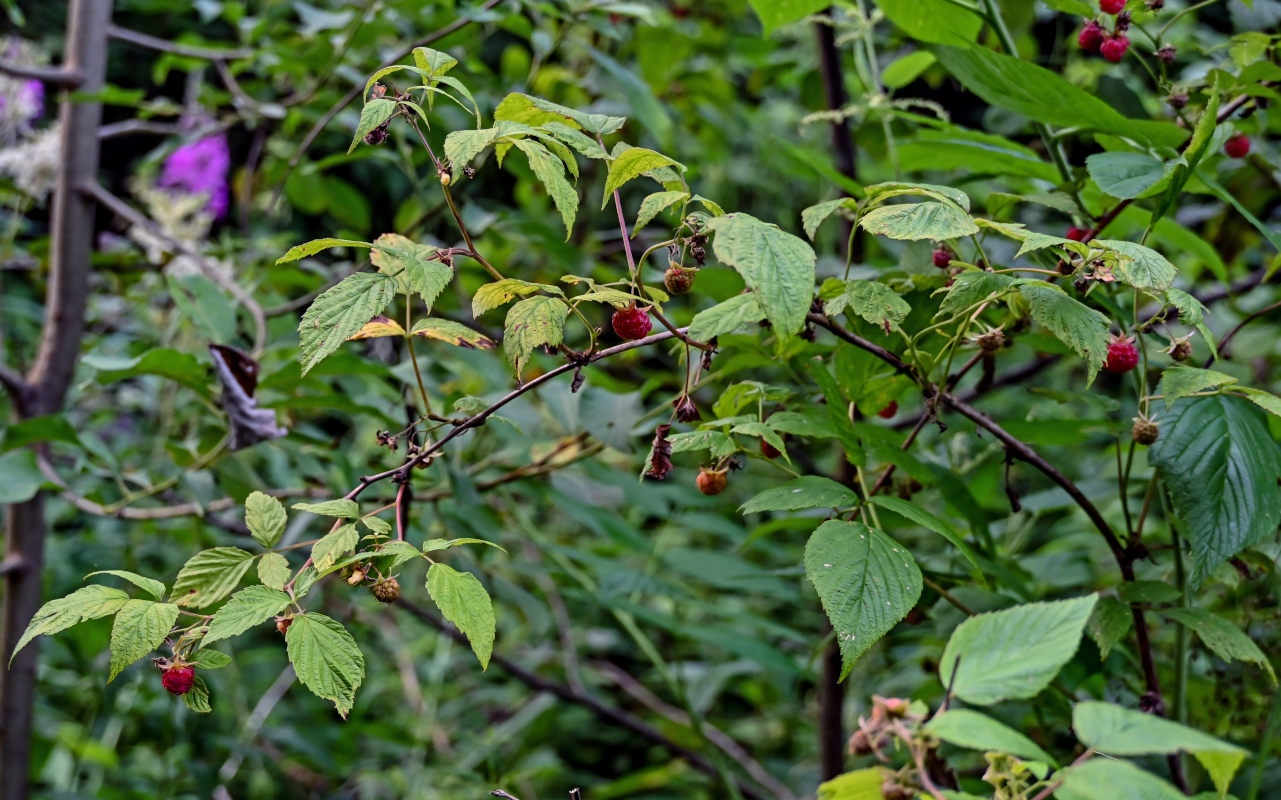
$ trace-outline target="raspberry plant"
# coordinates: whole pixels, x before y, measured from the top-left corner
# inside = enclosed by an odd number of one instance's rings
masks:
[[[696,167],[678,149],[639,146],[635,121],[514,90],[488,108],[469,87],[466,55],[422,46],[368,76],[348,154],[421,148],[457,240],[451,247],[392,230],[367,240],[338,234],[295,245],[274,261],[281,267],[358,255],[369,260],[311,299],[297,324],[299,379],[379,346],[404,358],[394,370],[410,418],[402,429],[377,431],[386,459],[354,484],[284,503],[284,487],[260,486],[243,493],[243,523],[256,547],[219,544],[191,555],[171,579],[118,568],[90,573],[91,583],[41,606],[8,656],[13,660],[34,638],[111,617],[108,680],[151,655],[163,688],[197,712],[211,711],[236,638],[273,631],[301,684],[348,718],[376,660],[328,604],[345,590],[404,607],[423,591],[485,669],[501,656],[503,602],[489,591],[517,563],[510,539],[420,535],[429,512],[414,503],[422,484],[459,486],[454,459],[526,397],[563,380],[571,393],[612,377],[601,368],[649,350],[676,379],[658,382],[648,456],[629,459],[644,497],[680,482],[711,498],[732,490],[740,472],[767,471],[737,512],[805,537],[801,558],[771,567],[802,570],[831,626],[830,642],[813,630],[806,646],[816,654],[831,644],[838,678],[857,673],[878,643],[931,614],[941,619],[928,686],[898,697],[867,696],[847,747],[858,764],[818,785],[819,798],[1175,798],[1196,788],[1226,798],[1250,752],[1235,736],[1186,724],[1190,636],[1216,660],[1245,663],[1276,686],[1270,658],[1241,627],[1199,604],[1209,590],[1269,556],[1261,549],[1281,523],[1281,454],[1275,440],[1281,397],[1210,364],[1239,330],[1216,322],[1174,247],[1189,242],[1174,218],[1189,191],[1218,196],[1274,247],[1276,235],[1217,184],[1205,166],[1250,155],[1246,126],[1266,133],[1265,104],[1278,83],[1271,35],[1243,36],[1214,71],[1178,84],[1167,70],[1178,56],[1147,31],[1175,14],[1154,3],[1099,2],[1103,25],[1085,2],[1048,5],[1091,15],[1075,35],[1078,46],[1115,64],[1139,57],[1173,112],[1168,119],[1134,120],[1053,72],[1020,59],[997,3],[879,3],[939,69],[992,106],[1034,120],[1041,150],[925,118],[881,94],[865,107],[829,109],[833,125],[876,108],[885,124],[951,131],[963,144],[925,137],[914,172],[939,171],[955,145],[966,163],[996,149],[995,163],[1040,191],[990,193],[983,206],[969,186],[895,178],[858,185],[847,175],[801,212],[799,223],[751,214],[699,193]],[[569,241],[582,226],[611,227],[621,250],[608,274],[529,275],[484,250],[482,181],[501,168],[521,174],[520,191],[542,193],[551,222]],[[1058,364],[1076,386],[1055,402],[1102,410],[1107,448],[1072,453],[1079,471],[1041,452],[1064,439],[1032,414],[999,419],[976,405],[1017,350],[1034,358],[1023,379]],[[1054,506],[1053,530],[1095,537],[1112,559],[1106,580],[1035,587],[1028,574],[1053,563],[1021,563],[1011,553],[1042,509]],[[998,524],[991,501],[980,506],[944,460],[979,438],[986,449],[974,459],[1002,462]],[[464,369],[445,377],[446,348],[503,364],[508,386],[484,399],[439,383],[470,384]],[[259,364],[216,350],[229,417],[234,379],[251,402]],[[724,763],[684,753],[730,795],[768,796]],[[668,670],[630,600],[615,607],[624,628],[662,673]],[[1028,705],[1071,726],[1024,732],[1001,719]],[[853,35],[867,45],[858,66],[875,70],[874,17],[860,5]],[[227,212],[227,185],[201,173],[209,214]],[[284,436],[270,411],[235,449]],[[479,576],[451,559],[487,546],[498,554]],[[1064,140],[1089,134],[1097,148],[1074,165]],[[469,124],[439,135],[445,103],[463,109]],[[1226,264],[1200,251],[1209,276],[1228,284]],[[756,4],[767,27],[795,20],[766,4]],[[921,16],[955,20],[958,44]],[[1251,273],[1252,286],[1272,276],[1276,255]],[[581,212],[599,190],[601,223]],[[422,588],[401,580],[416,568],[426,572]],[[225,158],[225,137],[199,144]],[[1092,480],[1115,462],[1114,486]],[[975,40],[986,26],[1003,52]],[[712,742],[688,702],[702,746]],[[565,448],[582,448],[587,435],[575,430]],[[960,387],[974,369],[983,375],[972,391]],[[1033,480],[1043,496],[1020,496]],[[884,264],[863,259],[878,247]]]

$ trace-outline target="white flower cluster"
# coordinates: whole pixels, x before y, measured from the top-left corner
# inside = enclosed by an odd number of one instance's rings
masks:
[[[203,195],[196,195],[162,189],[141,178],[136,178],[129,183],[130,192],[144,205],[147,216],[169,237],[189,247],[193,251],[203,253],[214,218],[207,206],[207,198]],[[153,264],[166,266],[166,272],[175,277],[193,274],[206,274],[197,260],[182,254],[173,252],[173,248],[145,227],[131,226],[129,236],[145,250],[147,257]],[[228,261],[205,257],[203,261],[229,278],[232,274],[232,266]]]
[[[45,86],[39,81],[0,75],[0,174],[10,177],[20,190],[38,201],[43,201],[54,188],[59,170],[59,139],[57,125],[37,130],[37,124],[44,114]],[[0,38],[0,55],[7,62],[23,66],[36,66],[45,62],[44,55],[31,43],[15,37]]]

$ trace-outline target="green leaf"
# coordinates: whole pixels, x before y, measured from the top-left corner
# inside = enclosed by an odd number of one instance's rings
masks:
[[[234,594],[214,615],[202,640],[202,647],[212,642],[237,636],[281,613],[289,605],[290,597],[281,591],[263,586],[250,586]]]
[[[522,373],[534,348],[542,345],[557,346],[563,341],[565,319],[569,312],[568,306],[561,299],[545,296],[534,296],[518,302],[509,311],[506,318],[503,345],[503,349],[512,372],[518,376]]]
[[[1103,798],[1124,798],[1128,800],[1186,800],[1184,794],[1167,782],[1125,761],[1091,758],[1080,764],[1068,767],[1058,773],[1061,785],[1054,793],[1055,800],[1099,800]]]
[[[278,499],[259,491],[254,491],[245,500],[245,522],[255,540],[265,548],[270,548],[278,542],[284,531],[287,520],[287,513]]]
[[[257,568],[259,579],[265,586],[281,591],[287,583],[292,573],[291,569],[286,558],[279,553],[268,553],[259,557]]]
[[[234,547],[219,547],[200,552],[187,561],[178,573],[171,594],[172,601],[181,607],[203,608],[218,602],[232,592],[248,570],[254,557],[249,553]]]
[[[998,751],[1025,759],[1039,761],[1053,765],[1056,760],[1023,734],[983,714],[968,709],[951,709],[938,714],[923,727],[925,731],[942,740],[961,747],[985,751]]]
[[[182,698],[185,705],[195,713],[209,713],[213,710],[210,701],[210,694],[206,683],[197,675],[193,681],[192,687]]]
[[[1057,287],[1040,281],[1031,281],[1020,286],[1019,291],[1028,302],[1033,320],[1046,329],[1086,361],[1088,370],[1088,384],[1092,382],[1105,361],[1109,340],[1109,321],[1106,316],[1069,296]]]
[[[134,599],[126,602],[116,614],[111,635],[111,649],[109,683],[125,668],[159,647],[168,635],[181,611],[177,605],[169,603],[159,603],[148,600]]]
[[[828,3],[818,0],[748,0],[763,25],[767,36],[780,27],[798,21],[827,7]]]
[[[426,587],[431,597],[447,620],[454,624],[467,638],[483,669],[487,667],[492,653],[496,627],[494,612],[491,599],[480,581],[472,573],[458,571],[442,563],[433,563],[428,571]]]
[[[68,595],[46,602],[35,614],[15,646],[11,655],[10,662],[29,641],[38,635],[53,635],[81,622],[114,614],[130,599],[126,593],[116,588],[93,584],[80,588]]]
[[[1208,649],[1218,657],[1227,662],[1240,661],[1256,664],[1265,670],[1275,685],[1278,681],[1269,659],[1252,639],[1231,622],[1204,609],[1182,608],[1172,608],[1160,612],[1191,629]]]
[[[949,240],[978,233],[978,228],[968,214],[953,204],[935,201],[881,206],[867,212],[860,217],[858,224],[870,233],[898,240]]]
[[[813,205],[802,210],[802,226],[807,236],[813,240],[820,225],[834,213],[841,209],[857,210],[857,203],[851,198],[843,197]]]
[[[968,194],[962,190],[946,185],[913,182],[892,181],[867,186],[865,190],[868,202],[875,204],[883,203],[887,200],[902,196],[917,196],[929,198],[947,204],[954,204],[967,213],[970,211],[970,200]]]
[[[439,250],[433,246],[416,243],[401,235],[388,233],[380,236],[375,240],[371,260],[381,273],[395,277],[400,291],[418,294],[429,311],[440,294],[453,278],[454,270],[439,259],[430,258]]]
[[[275,264],[280,264],[295,261],[315,254],[323,250],[334,247],[354,247],[371,248],[372,244],[361,241],[332,238],[323,238],[314,240],[293,247],[282,256],[276,260]]]
[[[546,188],[560,214],[566,228],[566,241],[571,234],[579,203],[577,192],[565,177],[565,165],[562,160],[554,156],[540,143],[526,139],[517,139],[514,143],[527,157],[531,169]]]
[[[425,73],[428,78],[438,78],[449,71],[458,64],[458,60],[447,53],[423,46],[413,48],[412,54],[416,67]]]
[[[1085,127],[1137,139],[1153,145],[1176,147],[1183,142],[1188,134],[1170,123],[1128,119],[1103,100],[1075,86],[1053,72],[1021,58],[999,53],[985,47],[962,49],[951,47],[936,47],[935,52],[943,66],[967,88],[991,105],[1019,113],[1032,120],[1060,127]]]
[[[749,288],[755,291],[758,302],[779,336],[785,338],[798,334],[804,325],[813,298],[816,255],[803,240],[745,214],[734,213],[712,219],[707,227],[716,233],[713,241],[715,258],[739,271]]]
[[[203,648],[204,642],[202,639],[201,648],[196,655],[197,660],[195,664],[198,669],[212,670],[220,669],[229,665],[232,660],[230,656],[220,651]]]
[[[1098,647],[1102,659],[1106,659],[1112,648],[1128,635],[1133,623],[1133,616],[1130,607],[1116,598],[1103,597],[1098,602],[1087,625],[1087,631]]]
[[[941,536],[956,548],[970,562],[981,577],[983,573],[973,549],[965,542],[964,536],[949,523],[918,505],[899,498],[882,495],[875,495],[867,500],[874,505],[887,509]]]
[[[884,796],[880,788],[885,780],[885,774],[881,769],[873,767],[845,773],[822,783],[818,786],[817,795],[818,800],[881,800]]]
[[[1015,279],[1008,275],[977,270],[964,272],[956,276],[941,304],[939,315],[956,314],[1004,292],[1013,287]]]
[[[1159,581],[1143,580],[1125,581],[1118,589],[1119,598],[1125,603],[1141,603],[1154,604],[1174,602],[1182,597],[1182,592],[1178,587]]]
[[[1006,699],[1032,698],[1046,687],[1076,652],[1084,628],[1098,599],[1095,594],[1068,600],[1027,604],[968,618],[957,627],[945,648],[940,664],[940,679],[944,686],[951,686],[956,697],[976,705],[988,705]]]
[[[1248,754],[1246,750],[1196,730],[1152,714],[1108,703],[1091,701],[1078,703],[1073,709],[1073,728],[1080,742],[1101,753],[1114,756],[1131,756],[1165,754],[1183,751],[1194,755],[1209,772],[1221,796],[1225,796],[1232,777]]]
[[[354,519],[359,517],[359,507],[355,501],[348,499],[338,499],[314,503],[297,503],[292,506],[293,509],[318,515],[337,518]]]
[[[881,82],[886,88],[897,89],[905,87],[914,81],[926,70],[935,64],[937,60],[933,53],[927,50],[916,50],[896,59],[883,69],[881,75]]]
[[[1281,416],[1281,397],[1265,391],[1249,387],[1243,387],[1236,390],[1240,393],[1244,395],[1246,399],[1273,415]]]
[[[1086,165],[1091,177],[1103,192],[1113,197],[1121,199],[1133,199],[1138,197],[1165,177],[1165,166],[1162,161],[1144,153],[1120,152],[1095,153],[1086,158]]]
[[[1168,411],[1177,400],[1197,392],[1237,382],[1236,378],[1217,371],[1184,366],[1172,366],[1163,371],[1158,387],[1158,393],[1163,395]]]
[[[501,280],[485,284],[478,289],[472,299],[472,308],[473,318],[477,318],[486,312],[505,304],[513,299],[544,291],[563,296],[561,289],[555,286],[524,281],[519,279],[507,278]]]
[[[881,531],[853,522],[829,520],[818,527],[807,542],[804,557],[806,574],[817,590],[823,607],[835,631],[842,657],[842,680],[846,677],[857,659],[876,641],[907,615],[920,596],[922,585],[921,574],[910,553]]]
[[[396,281],[384,275],[363,272],[352,274],[316,298],[304,314],[299,325],[300,359],[304,376],[314,366],[339,348],[344,340],[360,331],[366,322],[381,312],[395,296]]]
[[[1193,562],[1192,579],[1194,586],[1210,574],[1213,569],[1247,547],[1274,533],[1281,518],[1281,501],[1276,482],[1281,466],[1276,442],[1271,438],[1265,417],[1245,399],[1226,396],[1209,396],[1181,399],[1162,421],[1160,438],[1148,451],[1149,461],[1161,471],[1178,517],[1183,521]]]
[[[689,199],[690,193],[683,191],[664,191],[652,194],[644,198],[638,211],[635,226],[631,234],[632,238],[661,212],[671,206]]]
[[[358,125],[352,141],[347,152],[349,154],[354,151],[366,135],[389,120],[396,110],[398,102],[385,98],[375,98],[368,101],[362,109]]]
[[[166,590],[165,584],[161,581],[145,577],[133,572],[121,570],[102,570],[89,573],[85,578],[106,574],[121,578],[144,590],[157,601],[162,599]]]
[[[964,47],[974,42],[983,24],[981,16],[942,0],[876,0],[876,4],[895,25],[912,38],[929,43],[954,45]]]
[[[824,312],[830,316],[839,314],[844,311],[850,311],[869,323],[888,331],[897,329],[912,309],[904,299],[886,285],[875,281],[859,280],[846,280],[839,294],[828,298],[827,281],[820,296],[824,299]]]
[[[358,530],[354,524],[344,524],[318,540],[312,547],[311,556],[313,564],[318,573],[323,575],[332,567],[339,556],[356,547],[360,538]]]
[[[1116,276],[1126,284],[1139,288],[1161,291],[1169,288],[1176,275],[1176,268],[1166,258],[1150,248],[1127,241],[1115,240],[1095,240],[1094,244],[1110,248],[1126,256],[1117,265]]]
[[[496,108],[494,116],[495,120],[509,120],[521,122],[531,125],[540,125],[552,121],[556,121],[577,126],[593,134],[608,135],[619,130],[626,121],[626,117],[615,117],[599,114],[588,114],[539,98],[519,93],[510,93]]]
[[[696,314],[691,322],[687,334],[692,340],[705,342],[715,337],[732,333],[747,325],[756,323],[764,318],[764,312],[761,308],[755,293],[750,292],[736,295]]]
[[[851,489],[829,478],[815,475],[808,475],[792,480],[759,493],[740,507],[739,512],[743,514],[758,513],[766,511],[788,511],[815,508],[838,508],[855,505],[858,501],[858,495]]]
[[[364,677],[364,659],[352,635],[337,621],[314,611],[294,617],[286,633],[287,653],[301,683],[317,696],[332,701],[340,715],[345,718],[353,706],[355,694]]]
[[[497,125],[493,128],[483,129],[468,129],[452,131],[446,136],[443,148],[445,157],[448,161],[452,171],[451,180],[456,179],[475,157],[506,133],[508,129],[501,125]]]
[[[416,322],[410,334],[447,342],[453,345],[469,349],[492,349],[496,346],[496,342],[484,335],[460,323],[451,320],[438,318],[422,318]]]
[[[633,147],[624,151],[610,163],[602,203],[602,211],[608,204],[612,193],[627,182],[644,174],[663,167],[675,167],[684,172],[685,167],[678,162],[660,153],[644,148]]]

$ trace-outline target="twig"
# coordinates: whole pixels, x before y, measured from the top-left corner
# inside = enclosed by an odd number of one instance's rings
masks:
[[[110,38],[146,48],[191,58],[216,61],[246,59],[255,55],[252,49],[225,49],[183,44],[173,42],[112,24],[108,26],[107,33]]]
[[[5,74],[17,78],[36,80],[57,87],[73,89],[81,85],[84,80],[84,76],[79,70],[62,67],[44,67],[20,65],[0,62],[0,74]]]
[[[1247,316],[1218,341],[1218,354],[1229,359],[1228,347],[1232,339],[1248,324],[1253,321],[1261,318],[1281,308],[1281,300],[1259,310]],[[1212,352],[1204,367],[1209,368],[1215,361],[1216,355]]]

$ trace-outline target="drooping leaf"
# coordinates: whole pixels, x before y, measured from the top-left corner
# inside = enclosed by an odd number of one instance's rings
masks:
[[[285,556],[279,553],[267,553],[259,557],[257,572],[260,580],[265,586],[282,591],[291,576],[292,571]]]
[[[1158,393],[1163,396],[1167,410],[1173,407],[1174,403],[1179,399],[1198,392],[1237,382],[1236,378],[1217,371],[1179,365],[1168,367],[1163,373],[1158,386]]]
[[[180,610],[176,604],[155,602],[148,600],[134,599],[126,602],[116,614],[111,635],[110,682],[125,668],[159,647],[172,629]]]
[[[881,531],[853,522],[829,520],[818,527],[807,542],[804,558],[807,577],[814,585],[834,630],[842,657],[842,680],[846,676],[859,657],[908,613],[919,598],[922,586],[921,573],[910,553]]]
[[[196,675],[190,690],[182,696],[184,704],[192,711],[198,713],[210,713],[212,709],[208,687],[202,678]]]
[[[633,147],[623,151],[610,163],[601,206],[602,210],[607,206],[614,191],[629,181],[646,173],[665,167],[675,167],[684,172],[684,165],[660,153],[644,148]]]
[[[440,260],[432,257],[437,251],[436,247],[416,243],[401,235],[388,233],[380,236],[375,240],[371,260],[381,273],[395,277],[401,291],[417,294],[429,311],[441,292],[453,278],[453,269]]]
[[[966,709],[950,709],[935,716],[925,725],[924,730],[942,740],[961,747],[986,751],[999,751],[1025,759],[1040,761],[1052,765],[1056,763],[1050,755],[1023,734],[981,713]]]
[[[786,338],[801,331],[810,307],[814,289],[815,253],[803,240],[745,214],[735,213],[713,218],[707,225],[715,233],[713,244],[716,258],[736,269],[755,293],[760,306],[778,334]]]
[[[1091,177],[1103,192],[1113,197],[1121,199],[1135,199],[1163,179],[1166,173],[1165,166],[1162,161],[1144,153],[1120,152],[1103,152],[1086,157],[1086,165]]]
[[[1102,597],[1096,606],[1087,625],[1087,631],[1100,651],[1101,658],[1106,659],[1112,648],[1118,644],[1129,632],[1133,623],[1133,616],[1129,607],[1118,599],[1110,597]]]
[[[507,278],[501,280],[485,284],[478,289],[472,299],[472,312],[474,318],[479,318],[483,313],[503,305],[515,298],[529,295],[541,291],[563,296],[562,290],[558,287],[551,285],[527,282],[519,279]]]
[[[1090,758],[1082,763],[1065,768],[1056,776],[1063,782],[1054,793],[1055,800],[1099,800],[1103,798],[1125,798],[1129,800],[1185,800],[1185,795],[1171,784],[1128,762],[1099,758]]]
[[[746,325],[753,324],[764,318],[764,313],[754,293],[750,292],[734,296],[695,315],[687,332],[688,336],[697,341],[708,341],[712,338],[732,333]]]
[[[850,311],[869,323],[888,330],[896,329],[911,311],[909,304],[888,286],[877,281],[861,280],[849,280],[841,282],[829,278],[820,294],[824,301],[824,312],[829,316],[837,315],[845,311]],[[834,284],[829,291],[828,283]],[[836,283],[843,283],[839,288]]]
[[[579,203],[578,193],[565,177],[565,165],[562,160],[552,155],[544,145],[528,139],[517,139],[514,143],[527,157],[530,166],[536,177],[543,183],[561,216],[566,228],[566,241],[571,234]]]
[[[661,212],[669,207],[686,200],[690,197],[690,193],[683,191],[662,191],[647,196],[642,202],[637,214],[636,222],[631,235],[634,238],[638,232]]]
[[[954,546],[974,567],[978,575],[982,578],[982,569],[973,550],[965,541],[964,536],[948,522],[918,505],[899,498],[882,495],[873,495],[868,502],[891,511],[941,536]]]
[[[600,114],[591,114],[579,111],[539,98],[519,93],[512,93],[507,95],[495,110],[494,120],[509,120],[521,122],[531,125],[542,125],[553,120],[578,127],[593,134],[608,135],[617,131],[626,121],[626,117],[616,117]]]
[[[233,595],[214,615],[202,640],[202,645],[207,645],[219,640],[237,636],[281,613],[287,606],[291,599],[284,592],[264,586],[249,586]]]
[[[1123,240],[1096,240],[1095,244],[1115,250],[1126,257],[1117,264],[1116,275],[1122,282],[1134,287],[1159,291],[1168,289],[1176,276],[1176,268],[1165,257],[1148,247]]]
[[[315,503],[297,503],[292,506],[293,509],[322,516],[350,519],[356,519],[359,515],[359,506],[355,501],[348,499],[337,499]]]
[[[545,296],[534,296],[516,303],[509,311],[506,318],[503,345],[503,349],[509,366],[515,375],[520,375],[535,347],[546,345],[555,347],[563,341],[565,319],[570,309],[561,299]]]
[[[46,602],[35,614],[15,646],[10,661],[35,637],[41,635],[53,635],[81,622],[114,614],[130,599],[126,593],[118,589],[97,584],[92,584],[80,588],[68,595]]]
[[[955,314],[1002,293],[1013,285],[1015,279],[1008,275],[983,271],[967,271],[956,276],[940,306],[940,314]]]
[[[908,196],[924,197],[944,203],[955,205],[967,214],[970,210],[970,199],[966,192],[955,187],[938,184],[916,182],[892,181],[866,186],[865,191],[867,200],[878,204],[897,197]]]
[[[975,705],[989,705],[1004,699],[1032,698],[1048,685],[1077,650],[1083,629],[1097,601],[1097,594],[1067,600],[1032,603],[970,617],[957,626],[945,648],[940,664],[940,679],[944,686],[950,686],[958,698]]]
[[[158,601],[162,599],[167,587],[163,582],[128,571],[122,570],[102,570],[87,574],[85,578],[106,574],[121,578],[144,590]]]
[[[1107,317],[1066,294],[1059,288],[1040,281],[1031,281],[1020,286],[1019,290],[1029,304],[1033,320],[1051,333],[1080,356],[1086,362],[1089,376],[1087,383],[1091,383],[1106,359],[1109,337],[1109,322]]]
[[[332,701],[340,715],[345,718],[353,706],[355,694],[364,677],[364,658],[351,634],[338,621],[314,612],[308,612],[294,617],[286,633],[287,653],[301,683],[317,696]]]
[[[387,98],[375,98],[369,100],[362,109],[357,128],[347,152],[349,154],[354,151],[367,134],[387,122],[396,111],[398,102]]]
[[[1161,471],[1176,513],[1184,526],[1193,564],[1191,579],[1195,585],[1211,573],[1215,567],[1274,532],[1281,518],[1281,502],[1276,483],[1281,461],[1262,412],[1242,398],[1218,395],[1180,399],[1162,421],[1160,439],[1148,450],[1149,461]]]
[[[233,547],[219,547],[200,552],[188,560],[178,573],[171,594],[172,601],[179,606],[200,609],[216,603],[230,594],[247,572],[254,558],[250,553]]]
[[[497,345],[494,341],[486,336],[460,323],[451,320],[438,318],[423,318],[416,322],[410,334],[427,338],[443,341],[453,345],[470,349],[492,349]]]
[[[885,772],[879,768],[874,767],[847,772],[818,785],[817,796],[818,800],[883,800],[882,785],[885,780]]]
[[[1254,664],[1266,671],[1275,685],[1277,681],[1274,669],[1268,657],[1248,635],[1230,621],[1203,609],[1187,608],[1163,609],[1163,614],[1188,627],[1214,655],[1225,661],[1241,661]]]
[[[768,511],[789,511],[814,508],[839,508],[856,504],[859,498],[853,490],[829,478],[816,475],[808,475],[792,480],[759,493],[740,507],[740,513],[747,514]]]
[[[813,205],[802,210],[802,226],[807,236],[813,240],[820,225],[833,214],[842,209],[848,209],[852,210],[857,208],[857,203],[853,198],[843,197]]]
[[[275,545],[284,531],[287,519],[286,511],[278,499],[259,491],[254,491],[245,500],[245,523],[254,539],[265,548],[270,548]]]
[[[967,213],[953,204],[935,201],[918,203],[898,204],[880,206],[863,214],[858,221],[859,226],[870,233],[900,240],[932,240],[945,241],[979,233],[978,227]]]
[[[356,333],[373,317],[382,312],[395,295],[396,281],[385,275],[374,273],[354,273],[317,297],[304,314],[299,326],[300,358],[304,375],[314,366],[339,348],[344,340]]]
[[[467,638],[483,669],[487,668],[492,653],[496,627],[494,612],[491,599],[479,580],[472,573],[458,571],[442,563],[435,563],[429,567],[426,584],[429,594],[447,620],[454,624]]]
[[[280,264],[290,262],[313,255],[323,250],[334,247],[352,247],[371,248],[372,244],[367,242],[334,238],[323,238],[310,241],[293,247],[282,256],[276,260],[275,264]]]
[[[329,570],[340,555],[354,548],[359,541],[359,533],[354,524],[344,524],[320,539],[313,545],[311,553],[312,562],[317,572],[323,575]]]

